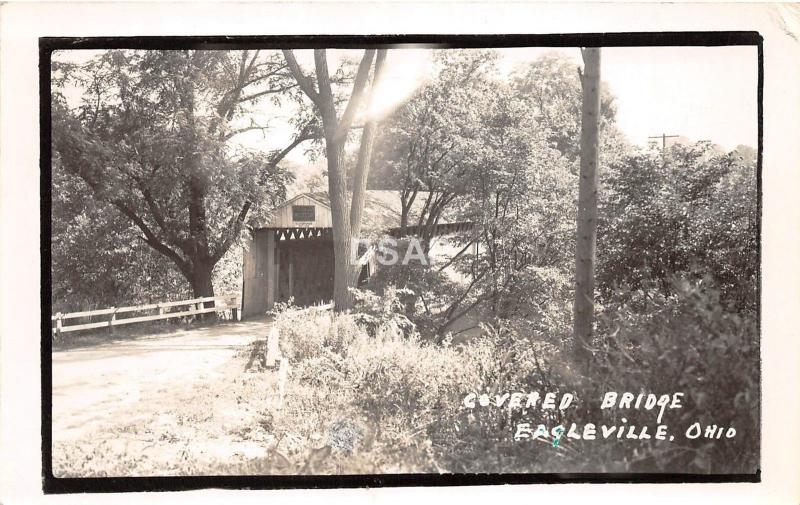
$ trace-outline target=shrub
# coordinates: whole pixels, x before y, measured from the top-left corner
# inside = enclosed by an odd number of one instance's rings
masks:
[[[552,368],[559,380],[594,398],[594,404],[575,411],[574,415],[588,422],[606,421],[613,422],[625,416],[630,424],[654,424],[655,418],[651,411],[601,411],[597,408],[603,393],[607,391],[629,392],[684,393],[682,409],[666,415],[662,421],[678,439],[692,423],[735,427],[737,434],[733,439],[721,441],[700,438],[673,444],[645,444],[631,456],[631,446],[618,447],[607,455],[607,460],[620,462],[608,471],[660,471],[710,473],[751,473],[758,467],[759,427],[759,340],[754,314],[733,312],[720,301],[720,295],[708,279],[697,281],[675,278],[670,284],[671,295],[619,292],[619,300],[608,303],[598,317],[596,345],[591,362],[580,375],[564,372],[562,365]]]
[[[406,335],[410,335],[415,332],[416,326],[404,313],[408,303],[415,297],[415,293],[409,289],[398,289],[393,286],[387,286],[380,295],[371,291],[353,290],[356,306],[355,320],[363,326],[369,334],[373,335],[382,328],[394,328]]]
[[[591,363],[580,366],[573,362],[569,329],[558,317],[549,336],[538,326],[530,334],[518,321],[496,326],[483,325],[481,337],[461,345],[430,343],[397,321],[397,295],[360,297],[359,307],[368,307],[368,313],[334,314],[317,310],[284,310],[277,317],[283,351],[292,361],[293,370],[285,410],[273,424],[283,437],[286,456],[302,467],[309,454],[327,454],[318,468],[321,473],[428,472],[661,472],[748,473],[758,466],[758,339],[752,314],[738,314],[726,309],[716,290],[705,282],[674,280],[670,296],[623,292],[599,310],[596,345]],[[536,448],[512,440],[517,422],[541,422],[552,426],[575,423],[616,424],[625,416],[630,424],[655,426],[654,412],[598,408],[605,391],[631,392],[684,393],[684,409],[668,413],[663,421],[676,435],[694,422],[737,427],[736,438],[714,443],[701,439],[674,443],[565,440],[560,447]],[[466,409],[461,402],[468,392],[495,394],[516,391],[575,392],[574,406],[564,412],[498,408]],[[321,453],[320,443],[333,449]]]
[[[275,325],[279,330],[281,337],[279,341],[282,354],[294,362],[320,357],[327,352],[345,353],[350,343],[361,330],[357,326],[356,315],[344,315],[336,317],[324,309],[311,308],[303,310],[299,310],[288,305],[278,307],[275,313],[276,318]]]

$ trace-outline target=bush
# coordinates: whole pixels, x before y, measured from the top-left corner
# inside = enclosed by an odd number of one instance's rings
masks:
[[[444,321],[443,309],[453,301],[462,288],[436,266],[427,266],[395,264],[383,266],[374,273],[365,286],[365,291],[359,291],[357,311],[374,315],[376,303],[371,300],[370,293],[379,300],[384,299],[391,302],[381,304],[382,308],[391,306],[396,309],[395,314],[400,313],[413,325],[415,330],[426,340],[434,340],[438,335],[438,329]]]
[[[427,472],[656,472],[747,473],[758,467],[758,340],[753,316],[725,310],[715,289],[703,282],[673,281],[670,296],[622,293],[599,311],[596,347],[589,365],[574,364],[568,327],[556,323],[551,334],[521,333],[518,324],[482,327],[482,336],[458,347],[446,341],[439,345],[424,340],[415,332],[397,321],[396,292],[382,299],[360,295],[360,307],[369,307],[369,313],[335,314],[319,310],[286,309],[277,315],[283,352],[291,359],[293,368],[285,410],[274,422],[288,459],[298,458],[295,469],[312,453],[321,459],[315,470],[322,473]],[[565,440],[560,448],[536,449],[512,439],[517,422],[541,422],[550,426],[591,423],[612,425],[625,416],[629,424],[655,426],[654,412],[599,408],[605,391],[632,392],[685,393],[683,409],[665,414],[671,433],[678,434],[694,422],[737,427],[737,437],[723,442],[700,439],[674,443]],[[467,409],[461,405],[466,393],[503,393],[516,391],[575,392],[575,405],[564,412],[498,408]]]
[[[670,296],[654,295],[649,297],[646,311],[636,311],[627,303],[608,305],[598,320],[598,345],[583,385],[584,389],[591,383],[600,391],[649,391],[662,393],[681,392],[685,393],[682,411],[677,411],[677,419],[668,419],[671,430],[682,434],[694,421],[704,425],[732,426],[737,429],[736,437],[723,443],[700,438],[681,445],[662,446],[663,451],[650,453],[639,463],[644,471],[688,471],[710,473],[750,473],[759,466],[759,340],[755,314],[734,312],[726,309],[709,278],[697,281],[676,278],[671,281]],[[637,423],[637,414],[626,413],[630,423]],[[620,294],[620,298],[637,299],[636,295]],[[653,416],[643,411],[640,417]]]
[[[598,256],[597,273],[598,289],[607,297],[626,283],[637,290],[652,285],[649,280],[657,280],[656,288],[669,296],[669,278],[675,274],[714,278],[722,300],[735,304],[738,310],[755,310],[757,304],[758,240],[757,172],[755,161],[745,162],[735,153],[720,155],[708,141],[686,146],[676,145],[661,153],[636,153],[625,157],[609,167],[604,195],[600,202],[598,225]]]
[[[335,317],[327,311],[322,309],[312,308],[301,310],[294,308],[289,304],[278,306],[275,312],[276,319],[275,324],[279,330],[281,337],[279,341],[282,354],[293,362],[297,362],[309,359],[318,358],[327,353],[346,353],[350,343],[361,330],[357,327],[355,315],[346,315]]]
[[[414,300],[415,294],[411,289],[398,289],[393,286],[387,286],[380,295],[370,291],[354,290],[354,294],[357,310],[355,317],[356,321],[366,328],[369,334],[373,335],[382,328],[390,328],[395,329],[406,335],[410,335],[415,332],[416,326],[404,313],[410,300]]]

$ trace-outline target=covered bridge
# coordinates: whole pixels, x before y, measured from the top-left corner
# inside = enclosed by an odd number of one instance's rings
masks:
[[[332,218],[328,193],[317,192],[300,194],[290,199],[275,210],[270,221],[254,228],[243,257],[243,284],[242,307],[243,316],[262,315],[273,307],[276,302],[283,302],[292,297],[298,306],[327,302],[333,299],[334,259],[332,233]],[[400,236],[401,200],[399,191],[367,190],[362,221],[362,236]],[[443,216],[435,227],[434,235],[446,235],[464,231],[472,227],[472,223],[456,221]],[[405,235],[416,234],[416,224],[427,194],[419,193],[411,208]],[[362,276],[370,274],[374,264],[365,266]]]

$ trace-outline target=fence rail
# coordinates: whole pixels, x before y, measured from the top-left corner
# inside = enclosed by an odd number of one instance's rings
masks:
[[[53,335],[58,335],[68,332],[106,327],[111,329],[115,326],[180,317],[190,316],[227,310],[232,310],[234,321],[239,319],[240,300],[239,295],[222,295],[210,297],[202,297],[188,300],[123,307],[113,307],[105,309],[67,313],[58,313],[52,316],[51,320],[54,325],[52,329]],[[79,318],[90,318],[98,316],[111,316],[105,321],[93,322],[80,324],[64,325],[64,320]],[[132,312],[139,312],[157,310],[157,314],[117,319],[116,315]],[[181,310],[174,312],[168,312],[164,309],[189,306],[189,310]],[[205,307],[205,303],[214,301],[214,307]]]

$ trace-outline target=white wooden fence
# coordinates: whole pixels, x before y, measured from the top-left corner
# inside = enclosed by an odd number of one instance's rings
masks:
[[[240,299],[239,294],[204,297],[188,300],[124,307],[113,307],[105,309],[68,313],[57,313],[51,317],[53,324],[52,333],[57,336],[67,332],[107,327],[111,329],[115,326],[180,317],[230,310],[234,320],[238,320],[240,312]],[[81,318],[93,318],[98,316],[108,316],[108,320],[104,321],[65,325],[66,320]],[[122,318],[117,318],[117,315],[134,312],[146,312],[149,311],[157,311],[151,315]],[[205,307],[205,303],[214,301],[214,307]],[[168,310],[180,307],[189,307],[185,309]]]

